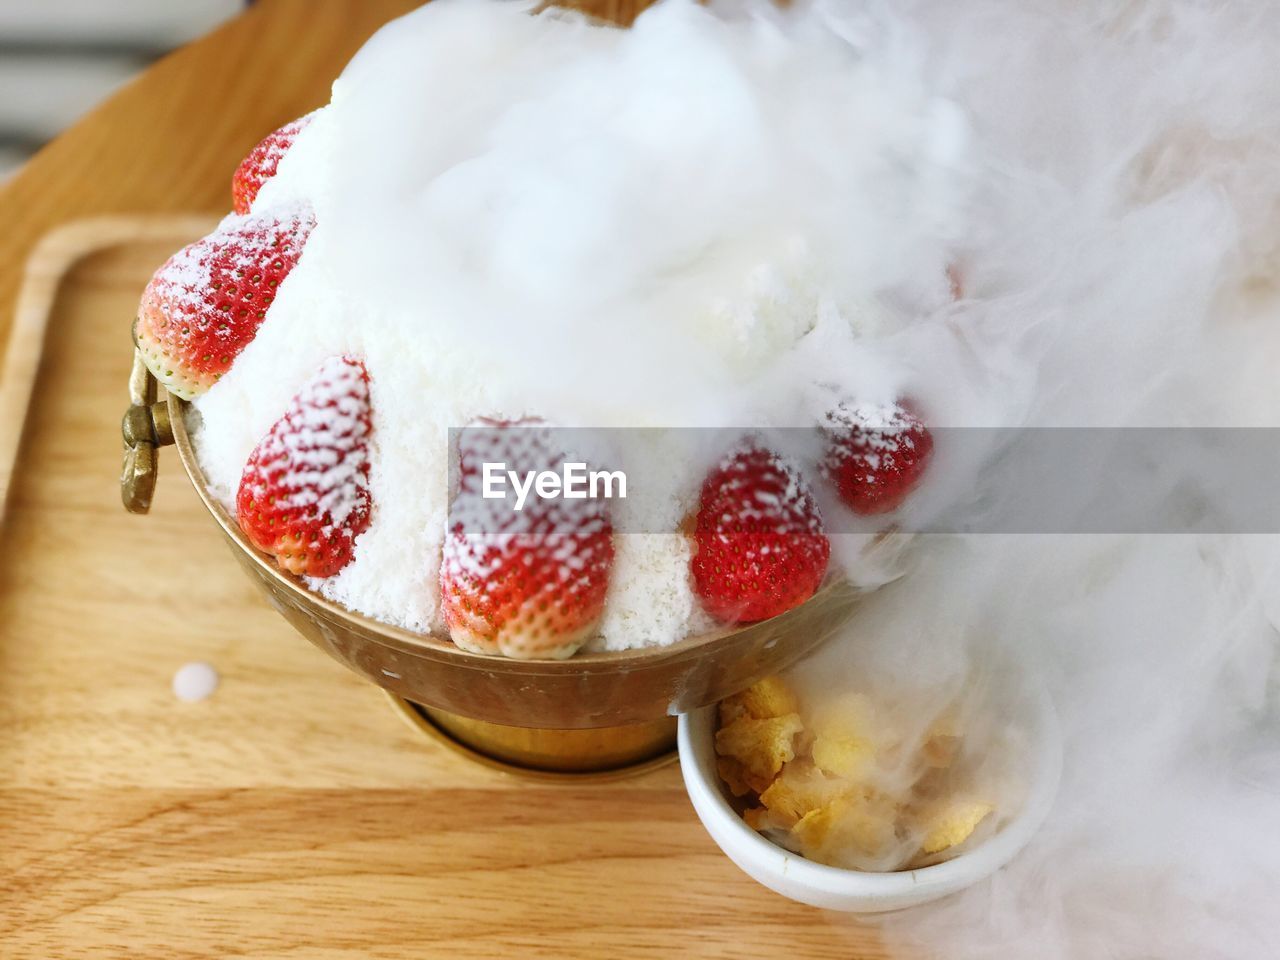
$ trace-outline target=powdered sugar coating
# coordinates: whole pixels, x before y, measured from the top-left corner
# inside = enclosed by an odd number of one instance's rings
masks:
[[[783,613],[809,598],[816,591],[826,572],[831,549],[816,504],[796,465],[755,444],[725,456],[704,482],[694,530],[695,551],[691,563],[695,591],[708,611],[725,622],[753,622]]]
[[[896,510],[922,479],[932,456],[934,443],[931,433],[917,414],[905,402],[881,403],[840,403],[824,417],[823,427],[828,436],[828,448],[823,464],[823,473],[833,483],[841,500],[848,508],[861,515],[877,515]]]
[[[237,214],[249,214],[262,185],[276,175],[280,162],[291,147],[299,133],[309,125],[315,114],[308,114],[283,126],[266,137],[247,155],[234,175],[232,184],[233,208]]]
[[[181,249],[158,270],[143,295],[135,336],[150,369],[169,390],[188,399],[216,384],[255,335],[274,302],[278,289],[298,262],[315,220],[305,205],[297,204],[255,216],[228,216],[212,235]]]
[[[452,504],[450,529],[445,539],[440,577],[443,612],[453,641],[466,650],[525,658],[570,656],[593,631],[602,613],[613,559],[613,531],[606,504],[597,499],[533,499],[521,504],[508,486],[506,499],[483,497],[481,463],[503,463],[520,472],[554,470],[571,456],[558,448],[550,430],[537,422],[503,423],[483,420],[462,431],[459,438],[459,488]]]
[[[287,411],[251,453],[242,476],[237,497],[237,512],[242,528],[259,547],[275,554],[283,568],[323,578],[335,574],[351,560],[354,539],[368,527],[370,508],[368,483],[371,422],[367,373],[361,363],[341,356],[328,359],[297,394]]]
[[[184,311],[209,310],[216,313],[244,316],[250,313],[265,315],[274,300],[273,294],[262,300],[245,299],[246,286],[241,281],[251,280],[260,272],[273,270],[284,277],[301,256],[307,237],[314,225],[313,217],[303,205],[296,205],[291,208],[277,208],[260,215],[228,216],[209,237],[180,250],[161,268],[155,279],[155,290],[164,299]]]

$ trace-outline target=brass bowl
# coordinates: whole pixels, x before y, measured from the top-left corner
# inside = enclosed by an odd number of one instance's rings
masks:
[[[667,647],[580,654],[565,660],[517,660],[465,652],[448,641],[398,628],[350,611],[313,592],[249,543],[235,520],[211,494],[184,424],[188,404],[170,394],[166,404],[154,402],[156,385],[135,379],[134,406],[126,417],[126,490],[141,472],[154,484],[154,447],[174,442],[183,466],[202,501],[217,522],[239,563],[263,590],[269,602],[307,639],[359,674],[398,697],[421,706],[448,733],[491,755],[503,726],[559,732],[630,726],[630,757],[642,760],[674,742],[674,728],[669,718],[715,702],[791,665],[830,636],[852,613],[859,591],[842,581],[832,582],[802,606],[767,621],[688,638]],[[522,752],[545,769],[546,739],[504,758],[518,766]],[[150,492],[139,501],[126,492],[126,506],[144,513]],[[140,465],[131,458],[148,452],[152,455]],[[652,733],[637,738],[638,724]],[[570,766],[581,767],[584,758],[576,756]]]

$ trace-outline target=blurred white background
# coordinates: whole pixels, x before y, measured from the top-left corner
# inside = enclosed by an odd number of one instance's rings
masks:
[[[33,152],[158,57],[213,28],[244,8],[246,0],[0,0],[0,181],[12,173]]]

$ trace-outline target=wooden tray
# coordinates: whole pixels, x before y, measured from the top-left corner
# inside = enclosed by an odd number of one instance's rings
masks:
[[[757,886],[724,858],[698,823],[673,766],[624,783],[568,786],[533,784],[480,767],[412,730],[375,690],[311,647],[257,597],[167,449],[151,517],[128,516],[119,504],[120,418],[126,405],[130,320],[147,277],[171,251],[212,223],[203,217],[113,219],[73,224],[46,238],[27,274],[19,323],[5,355],[2,422],[23,423],[0,545],[0,954],[6,958],[190,958],[653,957],[882,958],[874,933],[846,918],[796,905]],[[183,705],[169,692],[173,670],[192,659],[214,663],[223,682],[210,701]],[[266,646],[272,669],[249,669],[247,652]]]

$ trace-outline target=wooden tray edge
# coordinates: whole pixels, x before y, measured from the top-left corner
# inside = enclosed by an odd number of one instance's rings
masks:
[[[171,215],[122,215],[88,218],[64,224],[41,237],[25,264],[10,333],[0,353],[0,518],[2,522],[46,338],[50,316],[64,277],[78,262],[94,252],[123,243],[172,239],[176,246],[207,232],[217,221],[211,214],[189,214]],[[122,411],[124,402],[122,379]]]

